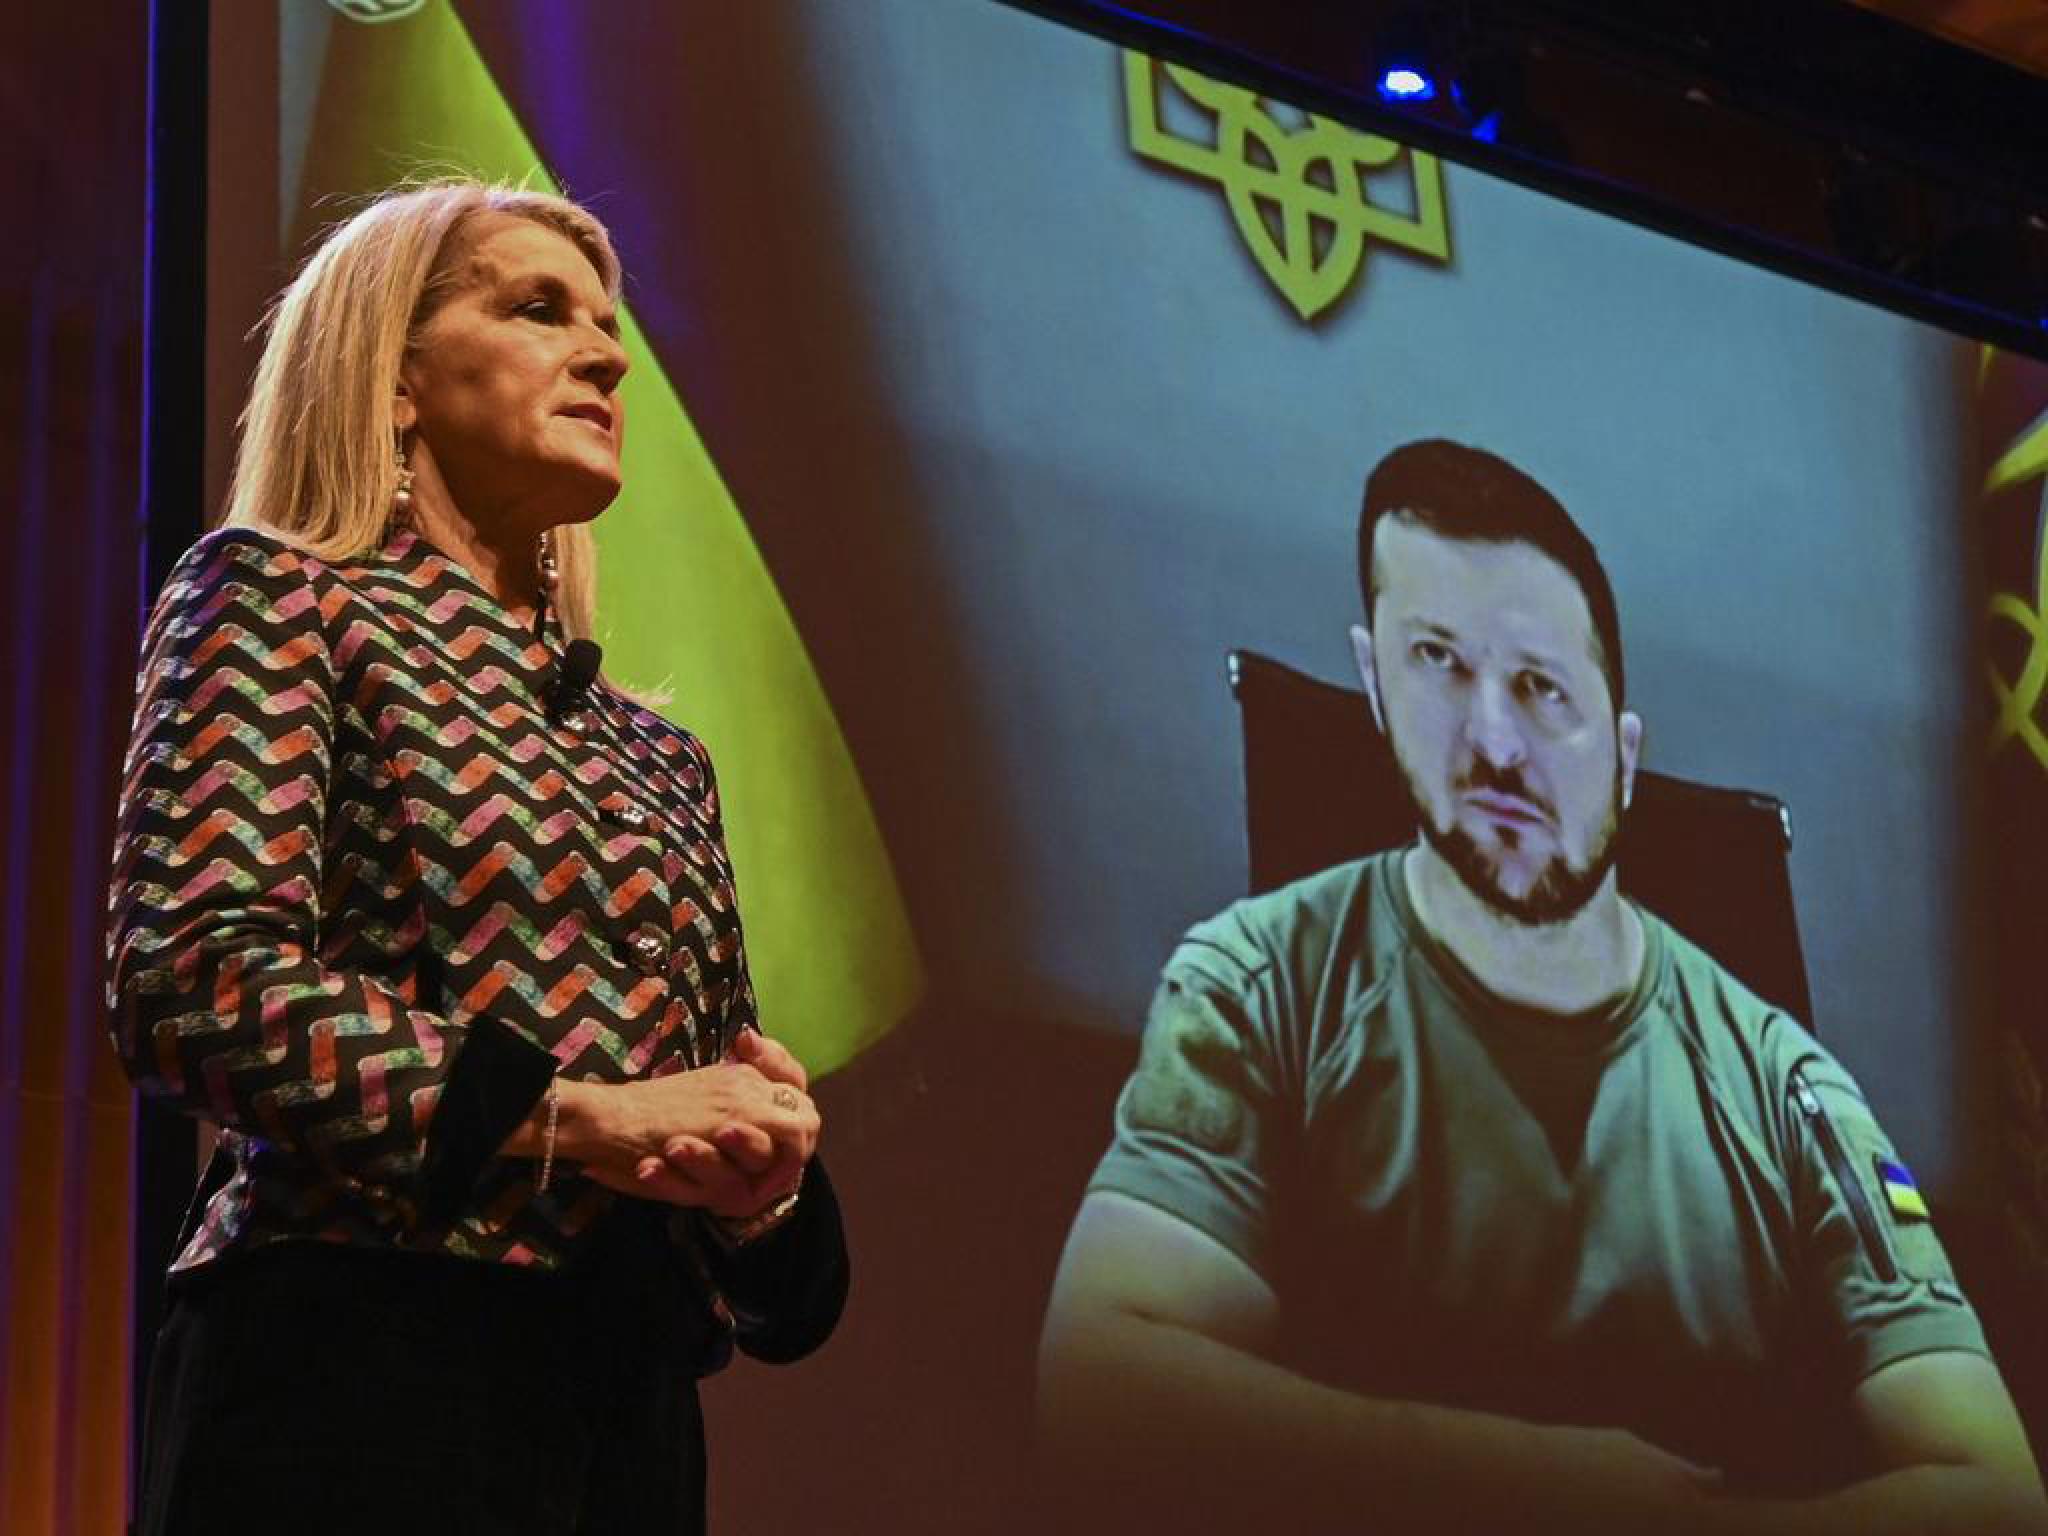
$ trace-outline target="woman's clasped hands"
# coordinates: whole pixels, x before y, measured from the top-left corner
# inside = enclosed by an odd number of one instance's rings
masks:
[[[734,1221],[754,1217],[794,1191],[818,1143],[822,1120],[808,1093],[808,1074],[788,1048],[750,1029],[736,1036],[723,1060],[706,1067],[633,1083],[610,1085],[563,1081],[560,1086],[559,1155],[578,1161],[589,1178],[619,1193],[703,1210]]]

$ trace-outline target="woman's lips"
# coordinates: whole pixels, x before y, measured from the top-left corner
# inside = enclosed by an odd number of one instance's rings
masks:
[[[561,409],[557,414],[574,419],[586,421],[597,427],[609,436],[612,430],[613,420],[611,412],[603,407],[587,405],[578,405]]]

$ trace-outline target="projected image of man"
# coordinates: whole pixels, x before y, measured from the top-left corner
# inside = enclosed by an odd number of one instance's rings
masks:
[[[1166,966],[1114,1132],[1071,1232],[1041,1342],[1040,1423],[1050,1470],[1117,1512],[1197,1530],[1260,1519],[1279,1529],[1743,1530],[2041,1529],[2048,1513],[2017,1416],[1903,1166],[1850,1076],[1809,1034],[1618,888],[1614,859],[1645,736],[1628,708],[1617,605],[1593,545],[1548,490],[1491,453],[1434,440],[1396,449],[1369,478],[1358,543],[1367,622],[1352,631],[1360,675],[1418,815],[1419,840],[1237,904],[1189,932]]]

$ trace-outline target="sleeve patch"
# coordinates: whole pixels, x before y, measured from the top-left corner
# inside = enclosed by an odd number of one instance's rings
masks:
[[[1879,1184],[1885,1195],[1891,1211],[1896,1219],[1924,1221],[1929,1220],[1929,1210],[1910,1171],[1902,1164],[1879,1155],[1872,1155]]]
[[[1167,1133],[1213,1154],[1239,1151],[1246,1129],[1246,1110],[1238,1085],[1244,1073],[1239,1041],[1225,1023],[1187,997],[1176,984],[1169,983],[1157,1004],[1138,1067],[1129,1086],[1125,1110],[1131,1128]]]

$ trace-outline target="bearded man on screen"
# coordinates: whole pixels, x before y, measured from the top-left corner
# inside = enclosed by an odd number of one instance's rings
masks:
[[[2048,1504],[2012,1403],[1907,1174],[1852,1079],[1810,1034],[1617,888],[1613,859],[1642,747],[1643,722],[1628,709],[1616,602],[1594,547],[1551,493],[1502,458],[1460,444],[1428,440],[1396,449],[1369,477],[1358,542],[1367,623],[1352,630],[1360,677],[1417,809],[1420,840],[1242,902],[1190,931],[1166,965],[1113,1135],[1071,1231],[1041,1341],[1042,1445],[1058,1480],[1149,1528],[1317,1530],[2048,1531]]]

